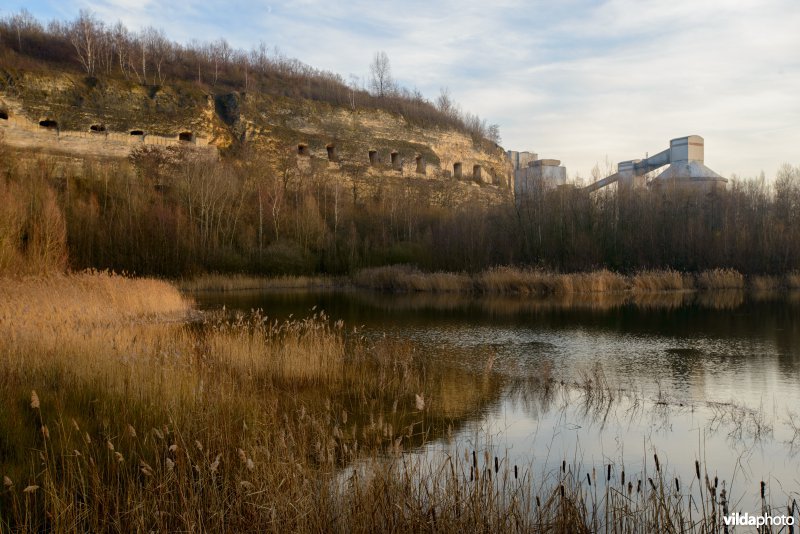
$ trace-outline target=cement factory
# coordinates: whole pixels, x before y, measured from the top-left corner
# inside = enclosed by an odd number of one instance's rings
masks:
[[[704,163],[704,138],[697,135],[683,137],[672,139],[668,148],[650,157],[619,162],[617,166],[617,172],[582,188],[585,192],[590,193],[616,183],[619,190],[629,190],[637,188],[648,188],[655,190],[679,189],[706,193],[720,189],[725,189],[728,180],[707,167]],[[554,188],[566,185],[566,169],[558,159],[539,159],[537,153],[509,151],[507,153],[514,170],[514,192],[518,197],[532,194],[537,190]],[[666,166],[668,166],[656,176],[648,180],[648,175]]]

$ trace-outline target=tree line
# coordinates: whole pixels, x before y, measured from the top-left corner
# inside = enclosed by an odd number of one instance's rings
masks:
[[[705,270],[719,267],[734,268],[746,274],[780,274],[800,269],[800,168],[784,164],[773,182],[735,179],[726,190],[708,194],[605,191],[591,196],[572,188],[541,190],[515,203],[513,197],[492,205],[477,201],[446,206],[430,203],[428,192],[403,180],[387,180],[367,194],[332,175],[324,162],[298,169],[293,147],[269,152],[244,151],[236,157],[212,162],[187,149],[142,147],[126,162],[83,161],[82,169],[66,172],[48,156],[20,158],[6,149],[0,164],[0,269],[9,272],[40,272],[68,265],[76,270],[89,267],[176,277],[205,272],[270,274],[350,273],[365,267],[409,263],[422,269],[475,272],[498,265],[534,266],[564,272],[609,268],[626,274],[647,269]]]
[[[207,42],[194,41],[185,45],[171,41],[161,29],[149,27],[134,33],[119,22],[111,26],[84,9],[73,21],[51,21],[46,27],[27,11],[23,10],[0,20],[0,65],[10,69],[37,71],[72,69],[90,78],[102,77],[117,78],[144,85],[192,83],[214,93],[241,91],[315,100],[353,109],[380,109],[401,115],[412,123],[427,127],[451,128],[471,135],[477,144],[487,141],[500,144],[498,125],[489,125],[477,115],[462,111],[450,101],[444,107],[428,100],[419,91],[399,87],[391,77],[388,56],[379,51],[371,67],[370,92],[355,79],[348,83],[340,75],[311,67],[261,43],[250,51],[234,48],[224,39]],[[376,73],[380,74],[376,87]]]

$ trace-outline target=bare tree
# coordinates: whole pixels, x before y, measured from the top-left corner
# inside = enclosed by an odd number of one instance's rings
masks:
[[[388,56],[384,51],[378,51],[375,55],[370,67],[371,80],[370,81],[373,91],[376,96],[383,97],[387,96],[393,93],[395,88],[391,73],[391,68]]]
[[[8,18],[7,22],[11,31],[16,33],[18,47],[18,51],[22,53],[22,34],[30,33],[33,31],[42,31],[42,27],[28,10],[23,8],[20,12]]]
[[[450,95],[449,88],[443,86],[440,90],[440,94],[436,100],[436,106],[439,111],[451,118],[457,110],[456,104],[453,101]]]
[[[102,23],[98,22],[94,16],[90,11],[81,9],[77,20],[72,25],[70,29],[70,40],[76,51],[79,60],[89,77],[94,75],[97,61],[97,56],[98,38],[102,30]]]
[[[171,44],[162,30],[149,27],[142,32],[140,38],[143,42],[143,50],[145,46],[150,51],[151,61],[155,68],[154,83],[157,77],[158,84],[164,84],[164,78],[162,66],[170,52]]]
[[[501,141],[502,141],[498,124],[491,124],[488,128],[487,134],[486,138],[498,145],[500,145]]]
[[[209,49],[209,55],[214,64],[214,81],[213,85],[217,85],[220,67],[228,66],[233,50],[225,39],[220,39],[210,44]]]

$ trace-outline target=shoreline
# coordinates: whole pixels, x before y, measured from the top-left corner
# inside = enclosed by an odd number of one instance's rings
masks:
[[[582,294],[652,294],[733,290],[759,293],[800,290],[800,272],[791,272],[781,275],[744,275],[732,269],[716,269],[692,273],[669,270],[643,271],[627,275],[603,269],[589,272],[561,273],[536,269],[509,267],[497,267],[473,274],[461,272],[424,272],[414,267],[403,265],[392,265],[361,270],[349,276],[270,276],[212,274],[172,281],[180,291],[189,294],[215,292],[286,290],[302,289],[313,290],[351,291],[362,290],[380,293],[404,294],[425,293],[471,295],[493,295],[537,297]]]

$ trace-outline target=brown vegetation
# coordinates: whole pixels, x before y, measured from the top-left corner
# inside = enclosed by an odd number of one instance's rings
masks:
[[[262,153],[243,153],[233,158],[214,162],[176,146],[163,150],[149,147],[135,152],[128,162],[101,162],[88,159],[69,165],[53,157],[10,153],[0,161],[0,193],[5,209],[0,216],[0,268],[7,273],[58,270],[67,263],[72,269],[97,268],[179,278],[209,272],[269,275],[339,275],[394,264],[410,264],[428,275],[421,277],[412,270],[391,274],[392,283],[410,290],[464,291],[466,276],[440,273],[469,273],[477,290],[495,292],[605,291],[623,289],[620,278],[608,272],[601,277],[597,267],[635,277],[628,285],[640,291],[691,288],[694,284],[685,273],[709,272],[697,278],[697,288],[742,288],[744,275],[762,285],[754,276],[781,277],[800,268],[800,209],[786,209],[789,200],[800,202],[800,175],[795,168],[785,167],[773,187],[738,182],[730,190],[697,197],[643,192],[630,196],[599,195],[593,198],[570,190],[545,191],[517,206],[510,200],[491,205],[448,200],[446,187],[440,200],[432,201],[427,190],[396,181],[369,185],[370,194],[362,194],[362,178],[348,177],[349,183],[319,164],[299,169],[294,155],[278,148]],[[556,279],[552,273],[594,272],[593,277]],[[395,271],[366,275],[376,280],[356,283],[391,289],[377,279]],[[783,286],[795,284],[792,276],[779,282]]]
[[[630,292],[641,294],[699,289],[707,291],[751,289],[757,291],[773,291],[781,287],[793,288],[794,275],[789,275],[784,279],[774,276],[752,276],[745,284],[745,277],[733,269],[715,269],[694,274],[682,273],[669,269],[661,271],[649,270],[627,276],[605,270],[561,274],[538,269],[529,269],[513,267],[496,267],[474,274],[437,272],[425,273],[404,264],[359,270],[352,278],[356,287],[388,292],[477,293],[495,295],[526,295],[539,296]]]
[[[722,532],[731,489],[724,481],[712,480],[698,461],[692,480],[675,479],[655,456],[642,471],[624,473],[624,466],[582,467],[579,460],[563,463],[557,472],[541,475],[484,451],[458,450],[435,455],[407,454],[429,440],[444,435],[498,396],[498,377],[491,372],[491,357],[481,374],[433,364],[409,342],[385,339],[373,344],[320,316],[278,324],[260,316],[207,319],[204,324],[187,325],[162,319],[185,315],[189,307],[176,290],[163,282],[130,279],[98,273],[0,282],[0,394],[6,401],[0,416],[1,529],[12,531],[163,531],[358,532],[393,531],[482,532],[529,531]],[[611,386],[600,368],[590,370],[573,386],[556,382],[547,368],[536,376],[520,378],[519,393],[547,404],[559,388],[577,387],[587,408],[603,414],[624,392]],[[733,424],[747,425],[732,408]]]
[[[217,292],[284,289],[302,289],[332,287],[341,287],[341,283],[332,277],[314,276],[288,276],[264,277],[233,274],[206,274],[182,280],[178,284],[182,291],[191,292],[200,292],[204,291]]]
[[[292,322],[274,323],[262,316],[207,318],[203,325],[163,320],[185,315],[189,307],[174,288],[162,282],[88,273],[73,276],[1,281],[0,292],[0,395],[7,400],[0,415],[0,467],[5,483],[0,493],[2,530],[29,531],[231,530],[292,531],[348,530],[368,517],[369,495],[344,506],[351,519],[341,524],[340,506],[349,499],[338,492],[339,467],[354,460],[413,447],[435,430],[441,431],[497,394],[496,381],[457,370],[429,369],[411,345],[387,340],[372,345],[319,315]]]

